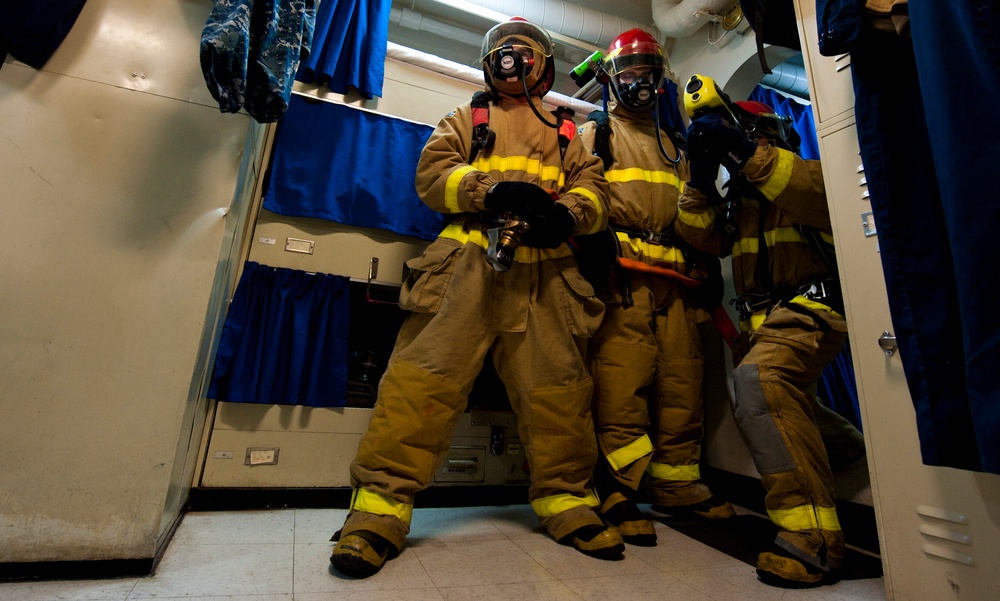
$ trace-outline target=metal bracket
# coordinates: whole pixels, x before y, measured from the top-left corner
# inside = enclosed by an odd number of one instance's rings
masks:
[[[886,330],[881,335],[878,340],[878,344],[887,357],[892,357],[898,348],[896,344],[896,337]]]
[[[385,304],[398,305],[398,301],[390,301],[374,299],[371,296],[371,288],[372,280],[376,278],[377,276],[379,260],[377,257],[372,257],[370,261],[367,280],[365,296],[367,302],[374,304]]]

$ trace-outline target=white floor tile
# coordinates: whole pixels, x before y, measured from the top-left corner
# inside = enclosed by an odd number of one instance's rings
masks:
[[[655,573],[656,569],[631,553],[631,547],[626,547],[624,558],[616,561],[602,560],[585,555],[571,546],[558,543],[547,536],[528,539],[519,539],[514,542],[534,560],[555,577],[561,580],[592,577],[596,575],[630,575]]]
[[[667,601],[713,601],[711,598],[699,592],[668,574],[660,573],[650,573],[639,576],[633,575],[573,579],[565,582],[583,601],[639,601],[646,600]],[[595,571],[595,575],[600,573]]]
[[[436,587],[446,587],[517,583],[550,580],[556,579],[516,544],[509,540],[466,542],[448,542],[436,540],[427,540],[412,548]],[[553,541],[544,541],[553,546],[557,546]]]
[[[472,508],[427,508],[414,510],[407,543],[417,547],[429,540],[450,542],[469,541],[507,540],[507,536],[489,520],[494,515],[494,507],[474,507]]]
[[[529,504],[493,507],[486,518],[504,534],[513,540],[520,538],[533,538],[540,534],[547,536],[536,515]]]
[[[672,573],[671,575],[700,591],[716,601],[771,601],[779,598],[783,601],[885,601],[883,578],[840,582],[836,584],[812,589],[783,589],[764,584],[758,580],[753,566],[744,564],[740,566]]]
[[[255,511],[192,512],[185,515],[171,542],[171,546],[194,544],[223,544],[232,545],[293,543],[294,510],[264,510]]]
[[[0,599],[6,601],[124,601],[137,582],[136,578],[112,580],[55,581],[0,583]]]
[[[321,593],[363,591],[382,591],[404,589],[420,589],[433,587],[434,584],[410,547],[405,547],[398,557],[388,560],[380,572],[370,578],[356,579],[342,575],[331,566],[329,558],[333,549],[333,543],[305,544],[295,545],[295,563],[294,592],[297,598],[303,593]]]
[[[294,601],[444,601],[443,595],[435,588],[422,588],[420,589],[385,590],[373,590],[344,592],[310,593],[295,593]],[[247,601],[256,601],[255,598]],[[200,599],[191,601],[202,601]]]
[[[335,532],[342,527],[348,513],[348,509],[295,509],[294,514],[294,540],[296,544],[319,543],[328,543]]]
[[[629,553],[667,573],[673,572],[731,566],[741,566],[745,563],[686,536],[658,522],[654,522],[658,538],[656,547],[627,546]]]
[[[558,581],[539,582],[459,587],[447,587],[440,589],[445,601],[580,601],[580,597],[566,584]]]
[[[169,546],[153,577],[140,579],[129,596],[129,600],[154,597],[216,596],[267,595],[292,593],[293,566],[293,544],[251,544],[197,545],[189,544]]]

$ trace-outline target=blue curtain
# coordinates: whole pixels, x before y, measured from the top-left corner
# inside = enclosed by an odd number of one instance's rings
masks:
[[[791,116],[794,127],[801,139],[800,155],[803,159],[816,160],[820,158],[814,120],[811,106],[802,104],[772,90],[758,85],[751,93],[748,99],[766,104],[774,109],[777,114]]]
[[[346,405],[350,303],[349,280],[343,277],[266,266],[253,262],[247,262],[230,306],[223,328],[208,397],[227,402],[302,405],[317,407],[338,407]]]
[[[414,179],[419,154],[431,132],[432,127],[328,102],[311,102],[294,95],[289,110],[277,134],[270,181],[264,200],[264,208],[281,215],[318,218],[361,227],[385,229],[403,235],[432,241],[443,228],[445,216],[428,208],[416,195]]]
[[[350,87],[356,88],[364,98],[370,99],[374,96],[381,96],[388,39],[388,28],[391,0],[323,0],[318,7],[312,54],[300,66],[296,79],[308,83],[316,82],[327,85],[332,91],[343,94],[348,93]]]

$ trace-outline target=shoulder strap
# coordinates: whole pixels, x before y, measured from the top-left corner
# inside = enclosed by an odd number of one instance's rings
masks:
[[[575,112],[572,108],[565,106],[559,106],[553,113],[557,120],[557,128],[559,140],[560,156],[563,157],[568,146],[575,134],[576,130],[576,125],[573,119]]]
[[[492,147],[496,137],[495,132],[489,128],[489,105],[492,99],[491,93],[484,91],[478,91],[473,96],[471,101],[473,125],[471,151],[469,160],[470,164],[474,161],[480,150],[487,150]]]
[[[605,111],[592,111],[588,116],[588,121],[592,121],[596,123],[596,128],[593,154],[602,159],[605,170],[609,169],[613,162],[613,158],[610,147],[610,137],[611,131],[609,114]]]

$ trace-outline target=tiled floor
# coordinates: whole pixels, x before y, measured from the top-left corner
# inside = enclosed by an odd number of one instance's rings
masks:
[[[186,514],[153,577],[114,580],[17,583],[0,584],[0,599],[7,601],[182,599],[205,601],[643,601],[884,601],[883,579],[843,581],[833,586],[797,591],[775,589],[757,581],[752,567],[693,540],[656,521],[659,544],[654,548],[628,547],[623,561],[611,562],[589,558],[566,546],[557,545],[539,527],[529,505],[517,506],[414,510],[408,546],[376,576],[359,581],[343,577],[329,568],[330,536],[342,523],[347,510],[288,509],[284,510],[192,513]]]

